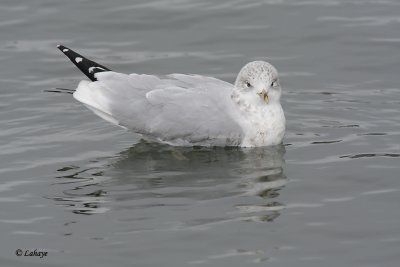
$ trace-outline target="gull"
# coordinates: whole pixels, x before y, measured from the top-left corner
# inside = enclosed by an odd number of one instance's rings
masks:
[[[92,61],[62,45],[57,47],[91,80],[82,80],[73,92],[73,97],[106,121],[138,134],[145,140],[160,142],[175,146],[222,146],[255,147],[278,145],[282,142],[285,131],[285,116],[280,102],[281,90],[277,69],[269,63],[262,61],[254,61],[246,64],[239,72],[234,84],[215,78],[201,75],[171,74],[165,76],[141,74],[125,74],[113,71],[104,66]]]

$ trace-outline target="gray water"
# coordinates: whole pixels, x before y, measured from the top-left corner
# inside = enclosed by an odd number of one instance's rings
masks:
[[[179,0],[175,1],[83,0],[1,0],[0,9],[0,266],[314,266],[400,266],[400,118],[399,114],[400,100],[400,2],[395,0],[341,0],[211,1]],[[260,58],[274,64],[280,73],[284,92],[282,101],[287,120],[287,132],[282,147],[243,149],[178,148],[141,142],[138,137],[107,123],[84,108],[69,95],[43,92],[56,87],[73,88],[85,77],[55,48],[59,42],[116,71],[164,74],[176,72],[210,75],[232,82],[243,64]],[[48,252],[46,257],[15,256],[16,249]]]

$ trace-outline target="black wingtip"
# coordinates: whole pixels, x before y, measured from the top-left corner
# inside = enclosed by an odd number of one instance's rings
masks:
[[[93,81],[96,81],[95,73],[107,71],[111,71],[110,69],[86,58],[72,50],[62,45],[57,45],[57,48],[65,55],[69,58],[71,62],[75,64],[89,79]]]

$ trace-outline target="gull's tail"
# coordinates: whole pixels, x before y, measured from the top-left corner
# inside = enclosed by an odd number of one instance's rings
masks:
[[[90,80],[95,81],[97,80],[95,76],[95,73],[107,71],[111,71],[111,70],[97,63],[86,58],[72,50],[62,45],[58,45],[57,48],[61,51],[86,75]]]

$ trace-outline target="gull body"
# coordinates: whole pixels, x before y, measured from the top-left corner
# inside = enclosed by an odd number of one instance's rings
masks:
[[[263,61],[255,61],[247,64],[240,70],[234,85],[215,78],[199,75],[173,74],[162,76],[139,74],[126,74],[115,72],[84,57],[60,44],[59,49],[92,81],[82,80],[73,94],[74,98],[105,120],[135,133],[141,134],[143,138],[178,146],[231,146],[252,147],[276,145],[282,143],[285,131],[285,116],[280,102],[281,90],[277,70],[270,64]]]

